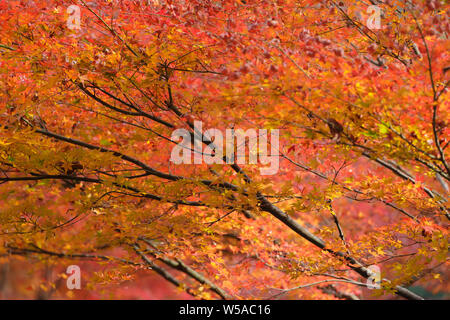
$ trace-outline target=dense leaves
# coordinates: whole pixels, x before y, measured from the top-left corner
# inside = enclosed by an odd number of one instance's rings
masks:
[[[448,185],[450,178],[449,147],[449,6],[443,1],[267,1],[211,1],[207,0],[139,1],[94,0],[90,1],[10,1],[0,1],[0,262],[11,288],[0,292],[0,297],[24,297],[135,298],[191,297],[207,299],[234,298],[357,299],[377,296],[421,298],[406,288],[419,285],[434,293],[448,291]],[[170,138],[173,130],[183,128],[192,132],[194,120],[202,121],[204,128],[280,129],[279,171],[274,175],[260,175],[261,164],[173,164],[169,159],[176,142]],[[69,291],[65,286],[65,268],[74,263],[83,269],[83,291]],[[381,28],[367,28],[369,3],[381,9]],[[371,264],[381,268],[381,289],[367,290]],[[72,20],[71,4],[80,7],[81,28],[70,28],[67,22]],[[16,270],[30,271],[26,277]]]

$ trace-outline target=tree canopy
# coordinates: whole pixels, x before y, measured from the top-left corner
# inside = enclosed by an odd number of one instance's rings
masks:
[[[448,292],[449,155],[449,7],[446,1],[420,1],[178,0],[131,1],[111,0],[0,1],[0,266],[11,265],[9,280],[14,289],[10,296],[40,297],[128,297],[119,284],[132,283],[137,297],[192,297],[198,299],[354,299],[375,297],[421,299],[414,286],[433,292]],[[267,164],[232,161],[228,163],[173,163],[171,153],[179,141],[171,136],[176,129],[184,129],[190,137],[201,136],[204,146],[214,140],[203,133],[212,127],[221,132],[256,129],[259,141],[266,138],[269,150],[275,144],[269,133],[279,130],[279,146],[275,149],[279,168],[274,174],[260,174]],[[68,265],[82,265],[83,291],[68,291],[64,284]],[[253,152],[261,153],[261,144],[252,151],[252,140],[241,141],[249,160]],[[374,290],[366,288],[376,278],[380,281]],[[203,131],[194,130],[195,121],[203,123]],[[198,145],[204,153],[219,151]],[[27,280],[15,269],[29,271]],[[151,274],[159,279],[138,282]],[[162,286],[164,295],[155,293]]]

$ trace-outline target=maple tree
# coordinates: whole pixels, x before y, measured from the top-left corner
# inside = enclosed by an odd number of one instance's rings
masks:
[[[9,276],[20,294],[31,298],[39,290],[39,297],[128,297],[118,284],[133,283],[138,297],[190,297],[202,299],[349,299],[381,297],[423,298],[409,287],[419,285],[432,292],[448,292],[448,183],[450,179],[449,148],[449,8],[445,1],[371,1],[225,0],[122,1],[118,0],[65,1],[51,0],[19,1],[0,1],[0,265],[32,272],[27,280],[11,271]],[[178,127],[193,132],[196,119],[209,128],[280,129],[279,170],[275,175],[260,175],[261,164],[175,164],[170,161],[171,151],[177,143],[170,136]],[[79,264],[89,277],[83,291],[68,291],[63,285],[67,265]],[[381,27],[375,30],[366,26],[368,4],[381,8]],[[380,289],[367,290],[367,279],[373,279],[372,264],[381,269]],[[68,28],[71,4],[80,7],[80,28]],[[163,294],[148,295],[161,285]]]

